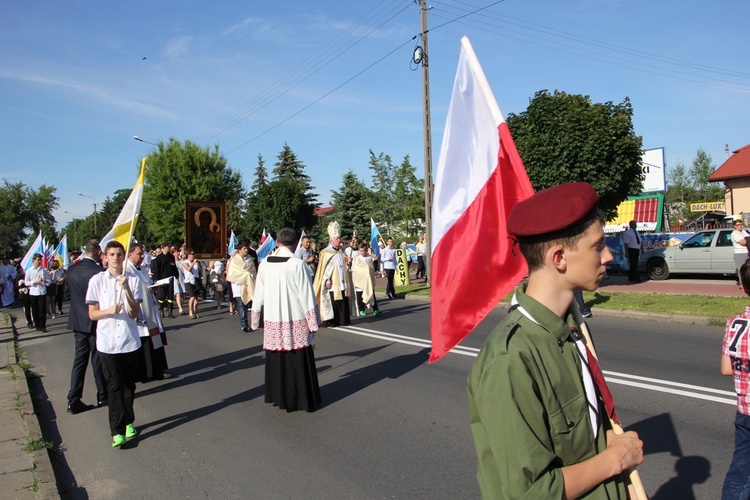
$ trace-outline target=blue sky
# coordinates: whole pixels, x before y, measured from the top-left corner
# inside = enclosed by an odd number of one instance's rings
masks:
[[[133,134],[153,143],[173,137],[206,145],[218,144],[233,168],[242,172],[247,186],[251,186],[259,152],[270,169],[285,141],[305,164],[324,206],[349,169],[370,184],[369,150],[387,153],[398,163],[407,153],[420,174],[423,168],[421,73],[410,62],[420,24],[418,7],[409,0],[321,1],[198,1],[60,2],[30,0],[23,2],[7,1],[0,4],[0,178],[37,187],[43,183],[56,186],[61,205],[55,215],[61,226],[75,216],[86,216],[114,190],[133,187],[139,160],[152,146],[133,140]],[[733,1],[505,0],[434,0],[428,15],[433,139],[433,157],[437,159],[462,36],[469,36],[503,113],[522,112],[539,89],[589,95],[597,102],[632,100],[635,128],[646,148],[665,147],[668,169],[680,160],[689,166],[698,148],[704,148],[718,167],[725,159],[725,143],[733,150],[750,143],[749,2]]]

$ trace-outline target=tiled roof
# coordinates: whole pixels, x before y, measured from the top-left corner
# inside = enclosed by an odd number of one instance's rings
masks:
[[[329,207],[322,207],[314,210],[314,215],[316,216],[320,216],[327,215],[335,211],[335,207],[331,206]]]
[[[745,177],[750,177],[750,145],[747,145],[734,151],[730,157],[709,176],[709,181],[720,181],[730,179]]]

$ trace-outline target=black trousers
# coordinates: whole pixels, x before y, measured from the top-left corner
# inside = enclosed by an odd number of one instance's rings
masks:
[[[31,301],[30,297],[28,293],[20,293],[22,301],[22,305],[25,315],[26,320],[28,324],[33,324],[34,322],[32,315],[31,306]]]
[[[363,292],[361,291],[357,291],[356,294],[357,302],[359,311],[366,311],[366,305],[363,300]],[[373,311],[378,311],[379,309],[378,307],[376,298],[374,294],[373,295]]]
[[[334,291],[329,291],[332,306],[334,314],[333,322],[334,326],[346,326],[350,325],[350,312],[349,301],[347,297],[342,300],[334,300]]]
[[[29,295],[31,307],[33,321],[37,330],[42,330],[46,328],[46,323],[47,311],[46,304],[47,296],[46,295]]]
[[[126,424],[132,424],[135,420],[133,406],[138,353],[137,350],[129,353],[115,354],[98,353],[102,361],[102,368],[107,385],[108,399],[109,422],[112,435],[125,434]]]
[[[96,334],[86,332],[74,331],[75,345],[75,355],[71,375],[71,384],[67,399],[69,405],[82,399],[86,371],[90,357],[91,364],[97,389],[97,402],[107,401],[107,391],[99,355],[96,350]]]
[[[629,274],[629,281],[640,281],[638,270],[639,249],[629,248],[627,250],[630,267]]]
[[[395,269],[385,269],[387,280],[386,292],[387,296],[391,297],[395,297],[396,293],[394,283]]]

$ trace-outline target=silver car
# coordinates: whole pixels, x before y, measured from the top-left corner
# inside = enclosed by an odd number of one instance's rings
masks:
[[[732,274],[736,273],[733,256],[734,250],[731,239],[732,229],[703,230],[691,236],[678,246],[671,246],[647,250],[641,254],[638,267],[640,271],[645,271],[652,280],[663,280],[668,278],[671,273],[714,274]]]

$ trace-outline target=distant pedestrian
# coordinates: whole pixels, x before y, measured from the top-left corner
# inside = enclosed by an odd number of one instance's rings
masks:
[[[248,241],[240,241],[237,245],[237,253],[231,257],[227,265],[227,279],[232,285],[232,294],[234,298],[240,322],[241,329],[245,332],[250,332],[251,328],[248,319],[248,311],[252,304],[255,288],[255,284],[258,266],[257,257],[257,253],[251,249]]]
[[[384,269],[387,279],[386,292],[386,296],[391,299],[397,299],[396,295],[394,282],[397,260],[396,251],[393,245],[394,243],[393,238],[389,237],[386,241],[386,246],[380,252],[380,256],[383,263]]]
[[[374,315],[379,315],[381,312],[378,307],[374,291],[375,285],[375,263],[368,244],[364,242],[359,245],[358,253],[352,258],[352,280],[356,293],[356,300],[358,315],[362,317],[366,316],[366,310],[372,307]]]
[[[313,348],[320,319],[311,281],[305,264],[293,254],[297,239],[296,231],[290,228],[283,228],[278,231],[276,242],[278,246],[276,253],[265,260],[258,273],[252,308],[252,328],[260,327],[260,314],[263,309],[263,348],[265,352],[265,403],[272,403],[289,412],[297,410],[314,411],[321,405],[321,399]]]
[[[733,256],[738,278],[738,284],[742,286],[742,277],[740,271],[741,266],[748,260],[748,250],[746,237],[750,236],[744,229],[742,220],[739,219],[734,221],[734,229],[731,235],[731,239],[734,250]]]
[[[640,250],[642,243],[641,235],[636,231],[637,225],[635,221],[631,220],[628,228],[623,235],[623,239],[627,252],[630,268],[628,281],[637,283],[641,282],[638,271],[638,265]]]
[[[50,277],[47,271],[42,265],[42,255],[36,252],[32,257],[32,268],[27,271],[25,275],[25,284],[27,287],[30,301],[33,320],[36,330],[46,333],[47,306],[46,301],[47,287],[50,282]]]

